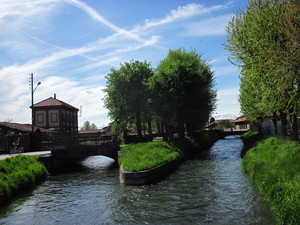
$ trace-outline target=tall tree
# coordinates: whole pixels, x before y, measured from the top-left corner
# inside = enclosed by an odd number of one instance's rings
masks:
[[[213,73],[207,63],[201,59],[201,55],[195,51],[188,52],[183,49],[176,50],[170,50],[166,58],[161,61],[157,68],[157,72],[152,81],[152,86],[157,94],[157,104],[163,120],[168,124],[174,123],[175,122],[177,126],[179,137],[183,137],[185,129],[186,127],[188,134],[193,130],[202,128],[206,121],[208,121],[210,114],[215,106],[215,101],[216,93],[214,89],[214,84]]]
[[[251,121],[264,114],[279,112],[292,114],[293,128],[296,124],[295,117],[299,109],[299,51],[294,50],[299,48],[299,40],[295,40],[295,30],[299,33],[299,21],[295,17],[299,18],[299,14],[297,14],[297,5],[299,11],[299,1],[291,0],[250,0],[247,8],[245,12],[240,11],[232,20],[227,27],[228,37],[228,44],[224,46],[230,51],[231,55],[230,59],[235,64],[241,66],[241,77],[240,96],[241,108],[244,113]],[[298,140],[297,130],[294,128],[293,139]],[[295,13],[291,16],[288,12],[293,9]],[[290,27],[286,24],[292,24]]]
[[[147,61],[142,62],[133,60],[129,63],[121,64],[120,69],[111,69],[111,72],[106,76],[107,80],[106,90],[105,88],[106,95],[104,99],[105,107],[109,109],[109,115],[114,122],[118,124],[122,125],[122,129],[125,130],[127,124],[134,122],[136,125],[139,138],[142,138],[142,134],[141,127],[143,120],[150,120],[152,115],[149,115],[149,109],[148,105],[149,99],[147,83],[149,77],[153,76],[154,72],[150,65]]]

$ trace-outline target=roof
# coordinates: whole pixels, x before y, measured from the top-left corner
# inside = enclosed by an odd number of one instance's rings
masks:
[[[40,102],[33,105],[34,108],[43,107],[59,106],[63,106],[74,109],[78,111],[79,109],[75,107],[70,105],[71,104],[65,103],[65,102],[55,98],[51,97],[49,98],[44,100]]]
[[[9,129],[23,132],[31,132],[32,130],[32,125],[30,124],[22,124],[16,123],[4,122],[0,122],[0,127],[4,127]],[[34,127],[35,132],[38,128],[41,132],[53,132],[53,131],[43,128],[42,128],[35,126]]]
[[[232,123],[244,122],[248,120],[247,119],[245,116],[241,116],[239,117],[235,120],[231,120]]]

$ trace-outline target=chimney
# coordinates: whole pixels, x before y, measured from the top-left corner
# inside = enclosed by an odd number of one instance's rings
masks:
[[[56,99],[56,93],[54,93],[54,99]]]

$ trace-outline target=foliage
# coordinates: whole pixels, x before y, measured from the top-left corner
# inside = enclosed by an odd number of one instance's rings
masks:
[[[44,179],[48,174],[47,170],[43,164],[39,162],[37,156],[17,156],[9,158],[4,160],[0,160],[0,203],[3,203],[8,200],[12,196],[30,188],[34,184]]]
[[[150,92],[148,91],[147,82],[149,77],[153,76],[154,72],[150,65],[147,61],[142,62],[133,60],[129,63],[121,64],[120,69],[111,69],[111,72],[106,76],[107,82],[106,89],[103,90],[106,94],[104,99],[105,107],[109,109],[109,115],[115,123],[114,128],[118,130],[125,130],[128,123],[135,122],[137,127],[139,137],[143,136],[142,135],[141,130],[141,125],[143,120],[147,121],[151,115],[148,114],[151,112],[148,105]]]
[[[184,124],[186,127],[189,134],[192,130],[201,129],[208,119],[210,114],[215,107],[215,102],[216,92],[214,89],[214,84],[213,73],[206,61],[202,60],[200,54],[195,51],[188,52],[183,49],[179,49],[177,50],[170,50],[167,56],[160,63],[157,68],[157,72],[150,82],[151,89],[155,92],[154,102],[157,114],[164,123],[176,126],[180,137],[183,137],[184,129]]]
[[[235,126],[229,121],[231,120],[223,120],[219,122],[218,123],[216,129],[221,130],[229,128],[233,128]]]
[[[82,126],[80,130],[96,130],[97,128],[97,127],[93,122],[91,125],[89,121],[85,121],[83,127]]]
[[[121,148],[122,154],[120,158],[120,161],[124,170],[132,172],[135,171],[139,171],[152,168],[161,164],[169,161],[175,159],[179,159],[183,158],[188,159],[192,159],[196,157],[202,151],[208,148],[218,139],[218,135],[214,131],[207,132],[199,131],[191,133],[191,137],[180,138],[174,139],[168,142],[152,142],[133,144],[126,145]]]
[[[148,142],[146,143],[131,144],[122,147],[121,150],[122,156],[121,154],[120,161],[122,166],[125,171],[129,171],[131,172],[144,170],[152,168],[163,163],[167,162],[171,160],[178,159],[180,158],[180,151],[169,144],[165,142]]]
[[[247,153],[243,160],[242,164],[243,168],[250,176],[267,202],[269,203],[275,216],[277,224],[300,224],[300,162],[300,146],[294,142],[287,141],[274,137],[265,140],[249,151]]]
[[[249,130],[249,131],[241,135],[241,138],[244,140],[246,140],[258,134],[258,131],[253,131]]]
[[[231,20],[227,28],[228,35],[226,49],[231,53],[230,60],[236,65],[241,66],[241,75],[240,96],[241,110],[248,120],[253,121],[261,116],[275,112],[282,112],[296,116],[300,105],[299,73],[300,55],[300,42],[298,34],[300,33],[300,22],[299,18],[300,6],[300,2],[296,0],[267,0],[263,1],[259,0],[250,0],[247,8],[245,12],[241,11],[237,12],[236,16]],[[296,119],[292,120],[293,134],[293,138],[297,141]]]

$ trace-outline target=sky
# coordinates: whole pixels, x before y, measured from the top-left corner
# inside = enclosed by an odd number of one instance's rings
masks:
[[[103,90],[106,85],[106,76],[113,68],[118,69],[121,64],[132,60],[149,61],[154,69],[163,58],[167,56],[169,49],[183,48],[188,51],[195,50],[202,54],[202,58],[210,64],[214,74],[217,92],[217,108],[213,115],[217,117],[226,114],[240,116],[240,109],[238,101],[239,89],[239,70],[227,60],[229,53],[224,48],[226,41],[226,33],[225,29],[229,22],[239,9],[244,10],[247,4],[247,0],[201,0],[195,1],[179,0],[43,0],[0,0],[0,121],[10,121],[18,123],[31,123],[31,102],[30,73],[34,75],[34,87],[40,82],[34,93],[34,104],[57,94],[57,98],[81,110],[78,120],[80,128],[87,119],[99,127],[106,126],[111,121],[107,114],[108,112],[103,103],[104,94]]]

